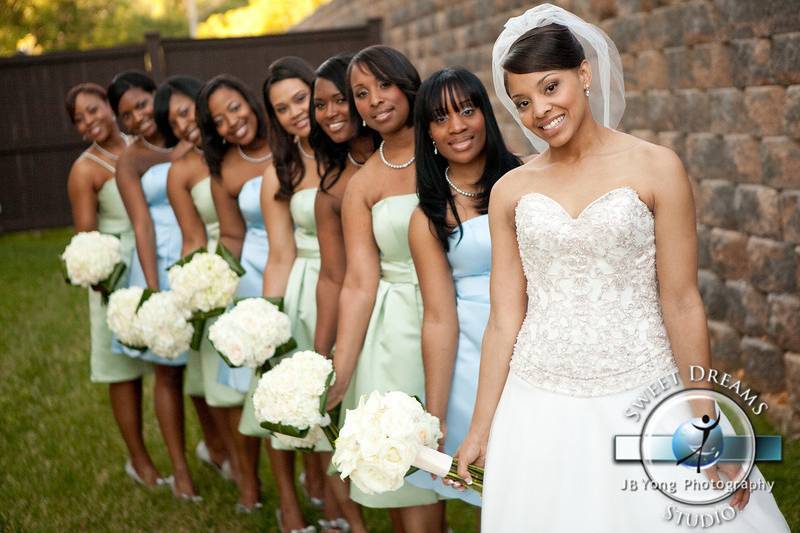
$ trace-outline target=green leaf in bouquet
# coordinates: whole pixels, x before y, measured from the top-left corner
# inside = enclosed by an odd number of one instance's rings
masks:
[[[319,411],[322,416],[326,413],[326,407],[328,396],[329,390],[335,376],[335,372],[332,370],[327,377],[325,383],[324,387],[324,391],[320,397]],[[332,416],[330,420],[335,420]]]
[[[135,351],[142,353],[146,351],[148,347],[144,346],[136,346],[128,344],[118,340],[119,343],[126,348]]]
[[[270,431],[297,438],[305,438],[311,428],[299,429],[293,426],[284,425],[279,423],[274,423],[267,421],[259,423],[261,427]]]
[[[168,267],[167,266],[167,270],[169,270],[176,266],[182,266],[190,262],[196,254],[203,253],[207,253],[206,247],[202,246],[191,252],[182,258],[178,260]]]
[[[225,313],[226,309],[227,308],[222,307],[204,311],[197,311],[193,312],[191,319],[193,320],[197,320],[201,319],[206,320],[219,316]]]
[[[101,282],[97,285],[99,292],[103,293],[106,297],[105,299],[107,302],[107,297],[117,288],[127,267],[123,262],[118,262],[115,266],[112,272],[107,279]]]
[[[285,343],[277,347],[273,356],[273,358],[283,356],[287,354],[296,349],[298,345],[296,340],[292,337]]]
[[[63,259],[59,258],[60,270],[65,281],[68,285],[72,285],[71,279],[70,279],[65,261]]]
[[[212,347],[218,354],[223,360],[228,367],[233,368],[239,368],[231,362],[225,354],[214,345],[213,341],[209,338],[209,341]]]
[[[268,301],[274,305],[278,307],[279,312],[284,312],[284,298],[282,297],[264,297],[264,299]]]
[[[215,253],[224,259],[231,269],[240,277],[244,275],[246,271],[245,269],[232,253],[232,252],[225,247],[220,241],[217,245],[216,251]]]
[[[137,304],[136,313],[141,307],[151,296],[160,291],[148,288],[145,288],[140,299],[139,303]]]
[[[195,351],[199,351],[201,344],[206,320],[204,317],[200,317],[196,318],[194,316],[189,320],[193,327],[193,332],[192,337],[190,343],[190,348]]]

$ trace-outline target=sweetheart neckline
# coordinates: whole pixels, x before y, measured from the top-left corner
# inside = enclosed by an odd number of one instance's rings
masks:
[[[574,218],[563,206],[563,205],[551,197],[545,194],[537,192],[529,192],[522,195],[519,199],[515,208],[515,212],[525,197],[536,196],[541,197],[558,207],[561,212],[565,215],[573,222],[580,221],[582,217],[589,209],[602,200],[610,196],[614,193],[627,191],[632,192],[635,196],[638,204],[644,207],[648,213],[652,217],[653,213],[644,201],[642,201],[637,191],[631,185],[613,188],[599,196],[590,202]]]

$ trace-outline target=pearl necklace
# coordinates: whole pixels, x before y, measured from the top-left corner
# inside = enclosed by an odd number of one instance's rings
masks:
[[[92,144],[92,148],[93,147],[104,156],[112,161],[118,161],[119,156],[101,147],[95,140]]]
[[[170,153],[174,150],[174,146],[169,148],[157,146],[153,144],[148,141],[142,136],[138,137],[140,138],[145,147],[153,151],[164,153]]]
[[[237,148],[240,155],[244,160],[254,164],[262,163],[268,161],[272,157],[272,153],[269,153],[264,156],[260,157],[253,157],[246,154],[240,145],[236,144]]]
[[[315,155],[314,154],[310,154],[303,149],[302,143],[298,137],[296,141],[295,141],[298,148],[302,156],[308,159],[315,159]]]
[[[481,193],[477,192],[473,192],[465,191],[461,189],[457,186],[451,180],[449,176],[449,166],[445,169],[445,173],[444,175],[445,179],[450,187],[456,192],[466,197],[473,198],[480,196]]]
[[[409,167],[415,160],[415,156],[412,156],[407,162],[398,164],[392,163],[387,160],[384,153],[384,147],[385,141],[382,141],[379,147],[379,152],[380,158],[383,164],[390,168],[395,169],[403,169]]]
[[[347,157],[350,162],[355,166],[360,168],[364,166],[364,163],[359,163],[352,155],[349,151],[347,153]]]

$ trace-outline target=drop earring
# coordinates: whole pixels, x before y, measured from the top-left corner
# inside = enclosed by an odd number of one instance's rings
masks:
[[[589,86],[587,84],[584,88],[585,95],[588,97],[590,94]]]
[[[435,141],[432,141],[432,142],[434,149],[434,154],[437,155],[438,155],[438,149],[437,145]]]
[[[365,127],[367,126],[365,119],[362,119],[362,126]]]

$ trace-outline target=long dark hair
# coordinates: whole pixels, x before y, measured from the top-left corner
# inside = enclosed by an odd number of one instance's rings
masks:
[[[286,56],[275,61],[268,67],[267,76],[262,86],[262,93],[271,131],[270,146],[273,156],[273,162],[279,182],[279,189],[275,195],[277,199],[290,199],[297,186],[301,183],[305,173],[305,166],[298,147],[294,140],[279,123],[276,113],[269,99],[269,90],[273,84],[283,80],[296,78],[308,85],[310,95],[313,88],[314,72],[311,66],[304,60],[295,56]],[[313,108],[310,97],[308,110],[309,116],[313,116]]]
[[[221,177],[221,165],[224,155],[230,147],[224,141],[217,131],[215,124],[208,105],[209,98],[215,91],[222,87],[226,87],[239,93],[249,105],[256,116],[257,124],[256,138],[268,138],[268,128],[263,107],[254,95],[252,91],[244,82],[229,74],[221,74],[206,82],[196,100],[196,119],[201,131],[203,150],[205,158],[212,176]]]
[[[314,150],[317,162],[317,170],[320,177],[319,189],[326,193],[339,179],[347,164],[347,154],[350,148],[350,142],[336,143],[326,134],[315,118],[314,101],[315,88],[312,84],[311,101],[311,131],[309,139],[311,146]],[[329,81],[347,98],[348,92],[346,79],[347,67],[353,57],[353,53],[342,53],[329,58],[316,69],[316,79],[323,78]],[[349,117],[357,126],[355,138],[366,137],[372,137],[374,149],[380,142],[380,135],[362,122],[352,102],[348,100]]]
[[[585,53],[580,43],[568,28],[555,22],[528,31],[512,44],[502,66],[504,70],[517,74],[522,74],[552,70],[568,70],[578,68],[585,58]]]
[[[383,45],[374,45],[363,49],[356,54],[351,61],[347,71],[348,99],[354,110],[355,104],[350,84],[351,74],[354,67],[358,66],[366,68],[379,80],[396,85],[405,95],[409,104],[409,114],[405,125],[409,127],[413,125],[413,112],[415,100],[421,81],[417,70],[404,54],[393,48]]]
[[[443,176],[448,165],[447,160],[440,154],[435,153],[429,131],[430,123],[436,118],[447,114],[448,109],[460,110],[465,101],[482,112],[484,118],[485,138],[485,167],[478,183],[480,194],[477,200],[479,213],[487,214],[491,188],[502,175],[521,164],[520,160],[507,149],[494,115],[486,89],[476,75],[463,68],[445,68],[434,73],[424,81],[420,87],[414,111],[416,171],[419,206],[431,222],[432,228],[445,250],[449,250],[449,236],[457,228],[463,237],[462,225],[456,206],[453,194]],[[457,222],[451,225],[447,221],[448,208]]]
[[[156,91],[156,84],[149,76],[142,72],[134,70],[129,70],[116,74],[107,88],[108,100],[115,115],[118,115],[118,110],[119,102],[125,92],[133,88],[139,88],[147,92],[152,93]]]
[[[169,105],[171,97],[173,93],[179,93],[188,97],[195,103],[203,85],[203,82],[196,78],[187,76],[172,76],[163,82],[157,89],[154,99],[154,117],[159,130],[164,138],[166,147],[173,147],[180,141],[174,133],[169,121]]]

